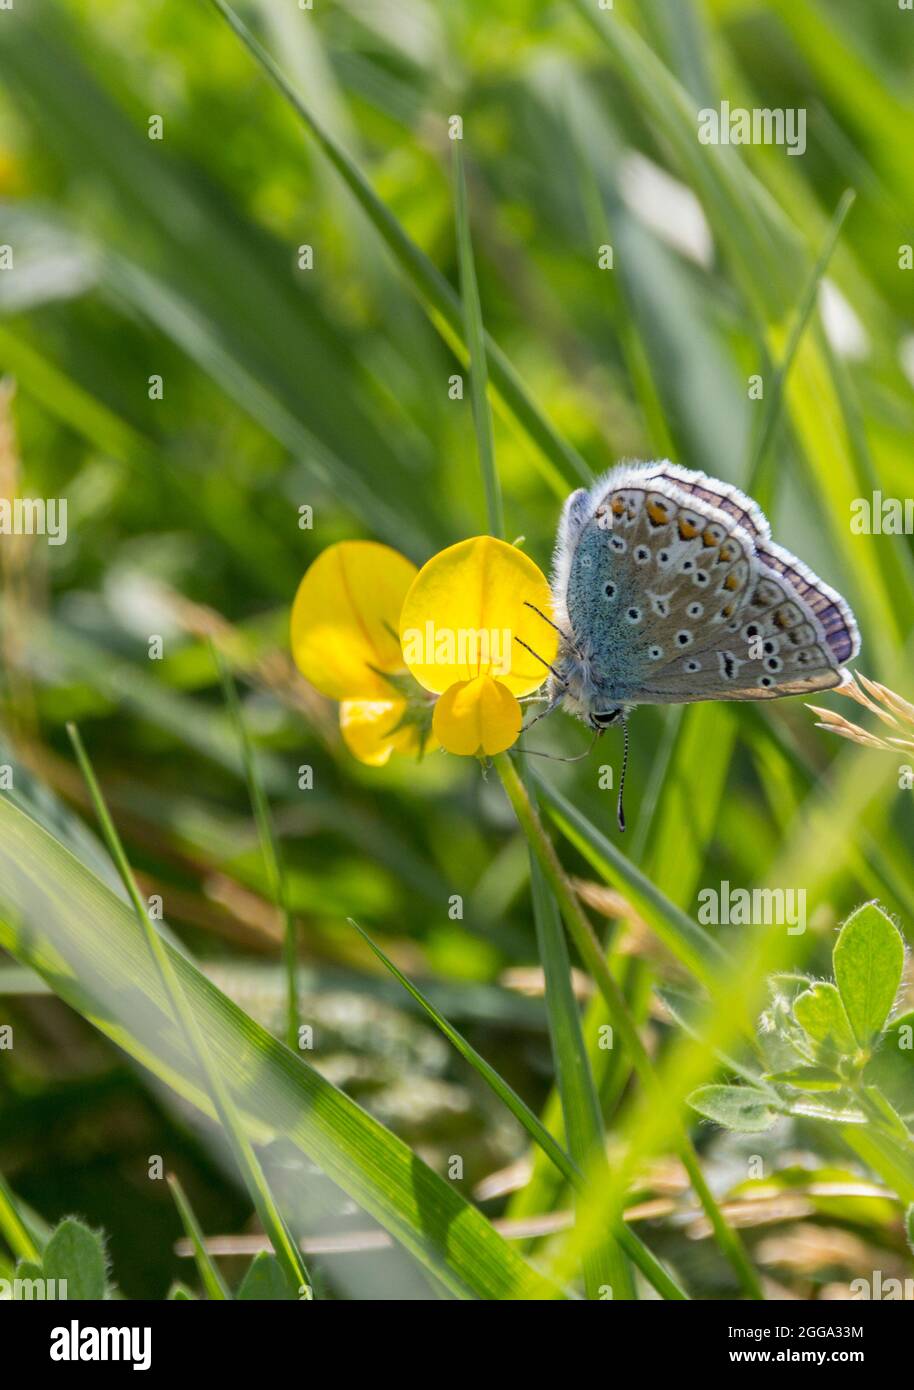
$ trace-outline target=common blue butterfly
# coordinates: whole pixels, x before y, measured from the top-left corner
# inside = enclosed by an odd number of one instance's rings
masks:
[[[730,484],[664,461],[621,465],[567,500],[559,526],[552,581],[553,614],[562,639],[547,684],[549,710],[559,704],[598,731],[621,719],[635,706],[715,700],[757,700],[813,692],[840,684],[847,676],[842,666],[859,652],[859,632],[848,603],[798,559],[771,540],[770,526],[757,504]]]

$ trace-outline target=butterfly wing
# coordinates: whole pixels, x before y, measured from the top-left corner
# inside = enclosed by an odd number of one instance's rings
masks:
[[[770,540],[770,525],[758,504],[733,485],[695,470],[690,470],[664,460],[648,466],[644,475],[665,482],[705,506],[710,506],[724,513],[754,539]]]
[[[724,483],[663,464],[613,471],[587,520],[581,519],[582,504],[577,505],[578,527],[568,564],[567,617],[578,641],[585,637],[597,682],[620,702],[651,703],[762,699],[821,690],[839,684],[845,676],[840,664],[857,653],[859,641],[852,613],[842,599],[793,556],[771,542],[767,521],[753,502]]]

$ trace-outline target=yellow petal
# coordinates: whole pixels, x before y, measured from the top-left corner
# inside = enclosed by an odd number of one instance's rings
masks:
[[[491,675],[516,695],[527,694],[541,685],[548,673],[544,663],[553,661],[557,645],[557,633],[527,602],[551,618],[551,597],[546,577],[521,550],[491,537],[483,536],[463,541],[433,556],[416,576],[403,604],[399,628],[405,663],[422,686],[436,693],[446,692],[455,682],[467,682],[481,675]],[[542,660],[537,660],[516,639],[526,642]]]
[[[340,704],[340,727],[343,738],[351,753],[362,762],[372,766],[382,766],[387,763],[392,753],[417,755],[420,751],[418,732],[414,724],[397,727],[407,704],[401,700],[346,700]],[[438,746],[435,738],[428,738],[424,751],[430,751]]]
[[[442,746],[452,753],[466,755],[482,753],[493,755],[511,746],[519,736],[522,719],[521,708],[516,698],[502,682],[484,674],[471,680],[456,683],[443,693],[436,704],[433,719],[433,731]]]
[[[388,546],[368,541],[346,541],[330,546],[320,554],[305,573],[294,600],[291,617],[291,644],[293,657],[300,670],[317,689],[332,698],[386,699],[391,688],[369,668],[392,672],[404,669],[397,633],[402,602],[417,571],[410,561]]]

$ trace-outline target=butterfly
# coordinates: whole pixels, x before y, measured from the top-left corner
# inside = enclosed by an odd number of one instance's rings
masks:
[[[560,705],[599,732],[621,719],[636,705],[769,699],[823,690],[849,678],[842,664],[858,655],[860,643],[857,625],[848,603],[796,557],[772,541],[769,524],[758,505],[732,485],[665,461],[621,465],[567,499],[559,525],[552,577],[553,618],[561,637],[547,683],[547,711]]]

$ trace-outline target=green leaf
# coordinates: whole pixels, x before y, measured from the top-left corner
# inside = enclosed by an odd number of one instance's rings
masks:
[[[798,1066],[786,1070],[770,1073],[764,1079],[774,1084],[788,1085],[802,1090],[817,1091],[830,1091],[842,1089],[845,1084],[830,1068],[823,1066]]]
[[[835,985],[829,982],[816,984],[796,997],[793,1003],[794,1017],[814,1044],[819,1048],[845,1056],[855,1052],[855,1039],[839,992]]]
[[[905,1230],[909,1246],[914,1255],[914,1202],[907,1207],[905,1215]]]
[[[197,1295],[186,1285],[179,1281],[175,1281],[170,1287],[166,1295],[166,1301],[197,1301]]]
[[[904,945],[901,935],[889,917],[874,903],[867,903],[850,916],[840,931],[833,955],[834,974],[843,1004],[859,1046],[867,1047],[881,1031],[895,1000],[904,967]]]
[[[218,990],[184,955],[168,945],[167,950],[209,1044],[224,1070],[247,1131],[259,1142],[281,1135],[322,1170],[458,1297],[487,1299],[552,1298],[557,1293],[459,1192],[300,1057],[296,1057]],[[168,999],[138,923],[131,910],[51,836],[8,801],[0,797],[0,945],[44,977],[58,995],[181,1096],[211,1117],[213,1107],[186,1042],[170,1021]]]
[[[66,1296],[68,1300],[97,1300],[106,1298],[107,1286],[105,1247],[101,1236],[76,1219],[67,1217],[53,1232],[43,1255],[43,1270],[45,1279],[66,1282]]]
[[[275,1257],[267,1251],[256,1254],[244,1276],[236,1296],[238,1300],[248,1301],[295,1301],[281,1267]]]
[[[728,1129],[740,1132],[761,1132],[771,1127],[779,1116],[771,1105],[771,1095],[750,1086],[707,1085],[697,1088],[688,1098],[688,1104],[701,1114]]]

